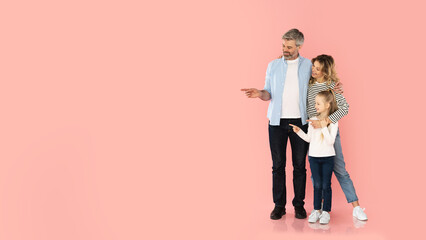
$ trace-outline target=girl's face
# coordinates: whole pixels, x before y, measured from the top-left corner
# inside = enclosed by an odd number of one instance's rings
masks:
[[[317,113],[321,114],[327,111],[328,111],[328,110],[330,106],[329,106],[330,104],[325,102],[325,101],[324,97],[320,96],[316,96],[315,101],[315,108],[317,112]]]
[[[324,76],[323,71],[322,73],[322,68],[321,64],[317,61],[315,61],[312,66],[312,76],[313,78],[318,79]]]

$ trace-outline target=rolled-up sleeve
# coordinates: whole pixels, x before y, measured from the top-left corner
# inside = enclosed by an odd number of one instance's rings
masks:
[[[265,81],[264,90],[268,91],[268,92],[271,96],[272,99],[271,88],[271,63],[269,63],[266,71]]]

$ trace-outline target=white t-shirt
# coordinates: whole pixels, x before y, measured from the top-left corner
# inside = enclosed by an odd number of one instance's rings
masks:
[[[288,66],[287,69],[285,83],[283,91],[282,103],[281,118],[300,118],[301,116],[299,106],[299,88],[298,73],[299,57],[294,60],[286,60]]]
[[[305,134],[302,129],[297,132],[297,135],[307,142],[310,142],[308,155],[314,157],[322,157],[335,156],[334,144],[338,129],[338,122],[334,123],[336,124],[331,123],[328,127],[320,128],[315,129],[310,123],[309,125],[307,134]],[[317,116],[310,119],[313,120],[318,120]],[[323,135],[323,137],[320,136]]]

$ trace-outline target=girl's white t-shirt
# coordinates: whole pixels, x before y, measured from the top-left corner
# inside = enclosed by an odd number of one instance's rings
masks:
[[[336,124],[331,123],[328,127],[320,128],[315,129],[310,123],[309,125],[307,134],[302,131],[304,130],[298,130],[297,135],[307,142],[311,143],[309,144],[309,151],[308,155],[314,157],[322,157],[335,156],[334,144],[338,129],[338,122],[334,123]],[[318,117],[312,117],[311,120],[318,120]],[[323,137],[320,136],[323,135]]]

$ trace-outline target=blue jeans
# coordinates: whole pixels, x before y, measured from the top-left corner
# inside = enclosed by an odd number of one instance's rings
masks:
[[[348,173],[345,168],[344,156],[343,155],[340,136],[340,131],[338,130],[334,145],[336,155],[334,159],[334,167],[333,171],[344,193],[348,203],[358,201],[358,198],[352,181]],[[313,182],[314,185],[314,181],[311,176],[311,178]]]
[[[320,210],[321,208],[322,197],[324,200],[322,210],[329,212],[331,210],[332,195],[331,184],[331,179],[334,166],[334,156],[324,157],[315,157],[309,156],[308,158],[309,160],[312,176],[314,180],[314,210]]]
[[[355,202],[353,201],[358,201],[358,198],[352,181],[348,173],[345,168],[344,156],[343,155],[340,136],[339,130],[338,130],[334,145],[336,156],[335,155],[334,166],[334,173],[346,197],[348,203]]]

